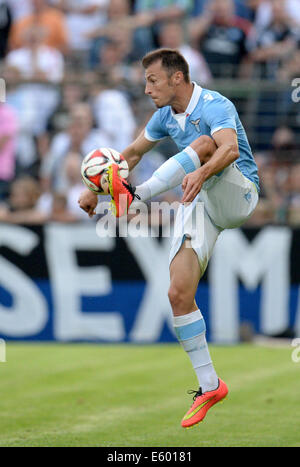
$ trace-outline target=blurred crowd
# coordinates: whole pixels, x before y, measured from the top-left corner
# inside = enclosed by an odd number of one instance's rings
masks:
[[[245,83],[241,98],[235,93],[233,100],[241,114],[259,167],[262,199],[249,225],[280,224],[300,226],[300,0],[21,0],[0,0],[0,75],[6,83],[0,81],[0,221],[20,223],[38,223],[50,221],[73,222],[88,220],[87,215],[78,209],[77,199],[83,188],[80,176],[80,167],[83,156],[97,147],[111,147],[121,152],[141,130],[154,110],[144,92],[144,72],[139,62],[144,54],[157,47],[178,48],[188,61],[192,80],[205,87],[218,90],[219,83],[229,83],[229,89],[235,90],[238,83]],[[144,158],[131,175],[132,183],[142,183],[168,157],[178,152],[173,143],[166,139]],[[158,199],[171,201],[180,199],[181,193],[179,188]],[[266,88],[271,98],[266,108]],[[261,135],[264,131],[268,136],[262,144]]]

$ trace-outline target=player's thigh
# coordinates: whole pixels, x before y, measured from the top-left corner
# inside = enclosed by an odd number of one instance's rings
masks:
[[[249,180],[233,165],[224,170],[224,174],[220,178],[215,184],[205,192],[205,203],[207,211],[215,224],[223,229],[239,227],[251,216],[258,202],[258,194],[254,183]]]

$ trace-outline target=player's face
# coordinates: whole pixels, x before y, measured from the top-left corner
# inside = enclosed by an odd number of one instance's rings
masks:
[[[158,109],[159,108],[172,104],[175,96],[175,92],[176,88],[172,81],[172,77],[169,77],[165,69],[161,66],[161,62],[157,61],[149,66],[146,70],[145,75],[146,83],[145,90],[145,94],[149,95]]]

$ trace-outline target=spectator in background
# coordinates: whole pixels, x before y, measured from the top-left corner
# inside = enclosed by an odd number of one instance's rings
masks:
[[[249,48],[250,52],[247,61],[247,73],[248,77],[256,77],[262,79],[276,79],[278,76],[278,72],[283,63],[289,59],[296,50],[299,37],[299,28],[294,28],[294,22],[287,12],[285,0],[273,0],[270,2],[272,17],[271,23],[261,29],[257,28],[253,36],[249,41]]]
[[[72,150],[81,154],[82,158],[91,151],[99,147],[113,147],[111,138],[102,130],[93,128],[93,118],[92,111],[89,105],[83,102],[75,104],[71,111],[70,119],[68,127],[66,131],[56,134],[51,143],[49,152],[43,160],[40,174],[44,191],[48,191],[63,192],[66,185],[66,180],[62,169],[66,155]]]
[[[134,12],[136,17],[144,16],[146,20],[144,27],[139,30],[138,33],[145,43],[146,53],[159,45],[159,40],[158,38],[161,26],[167,21],[171,21],[175,20],[180,21],[186,19],[192,11],[193,7],[193,0],[134,0]]]
[[[68,33],[68,40],[71,51],[72,63],[82,66],[87,67],[89,56],[89,51],[91,48],[91,40],[88,36],[88,34],[105,23],[107,19],[107,9],[109,4],[109,0],[55,0],[55,4],[65,15]]]
[[[6,203],[0,204],[0,222],[14,223],[19,224],[41,224],[49,221],[66,222],[76,222],[80,217],[79,213],[77,217],[68,210],[67,201],[67,197],[62,193],[54,193],[49,204],[46,209],[45,202],[42,201],[40,186],[38,182],[33,178],[26,175],[15,180],[11,185],[9,198]]]
[[[263,226],[267,224],[271,224],[275,223],[276,215],[276,209],[274,205],[274,200],[269,198],[267,195],[265,183],[267,186],[269,178],[271,180],[271,184],[274,183],[274,170],[270,170],[268,163],[268,159],[265,154],[254,154],[257,166],[260,179],[260,195],[258,203],[254,213],[245,225],[258,227]]]
[[[154,33],[158,34],[159,30],[155,27],[162,25],[165,21],[178,20],[182,20],[188,17],[188,15],[192,12],[193,6],[193,0],[136,0],[134,3],[134,10],[136,14],[147,13],[151,19],[151,25],[154,25]]]
[[[240,17],[244,18],[251,22],[253,21],[254,17],[254,11],[257,7],[256,3],[259,3],[263,0],[234,0],[236,14]],[[194,5],[192,13],[192,17],[202,15],[210,0],[194,0]]]
[[[201,50],[209,66],[212,73],[215,78],[232,78],[237,76],[239,71],[239,67],[246,54],[246,41],[251,27],[251,23],[245,19],[237,16],[235,12],[235,5],[233,0],[211,0],[206,6],[202,15],[192,19],[189,26],[191,41],[195,48]]]
[[[261,30],[269,26],[273,19],[273,15],[272,0],[256,0],[255,10],[255,19],[254,23],[256,29]],[[282,6],[285,12],[290,19],[293,26],[300,26],[300,15],[299,0],[282,0]]]
[[[37,208],[37,203],[40,196],[40,186],[36,180],[28,176],[24,176],[14,181],[11,186],[10,190],[10,194],[6,204],[0,205],[0,221],[12,223],[33,224],[37,224],[45,222],[47,219],[47,215]]]
[[[45,34],[44,29],[37,26],[24,29],[22,39],[23,47],[17,49],[10,52],[7,56],[5,62],[6,73],[8,82],[16,82],[15,88],[9,91],[7,95],[7,100],[15,109],[19,117],[20,123],[20,131],[18,141],[18,161],[21,167],[27,168],[36,162],[36,153],[33,138],[39,138],[46,130],[48,121],[58,103],[59,97],[59,89],[50,85],[60,83],[64,75],[64,58],[60,51],[51,47],[44,45],[43,40]],[[18,85],[18,80],[22,81]]]
[[[31,82],[37,81],[49,83],[59,83],[62,81],[64,74],[64,57],[58,49],[48,46],[44,44],[45,32],[43,28],[38,26],[23,29],[23,33],[20,38],[22,39],[22,47],[19,48],[8,53],[6,60],[6,66],[15,69],[20,78],[23,80]]]
[[[124,58],[126,58],[127,50],[124,55],[124,45],[119,41],[111,39],[106,39],[99,51],[99,69],[111,75],[115,74],[116,67],[119,71],[119,76],[121,80],[126,75],[128,71],[124,72],[125,68],[127,71],[127,66],[124,62]]]
[[[4,199],[8,196],[10,182],[14,179],[15,175],[16,155],[16,147],[18,127],[17,118],[12,108],[7,103],[0,103],[0,179],[0,200]]]
[[[290,181],[292,166],[297,163],[298,151],[295,142],[295,135],[288,127],[282,126],[277,128],[273,135],[270,150],[264,153],[255,154],[255,159],[258,165],[261,183],[261,187],[260,200],[257,213],[251,223],[259,224],[269,222],[283,224],[288,221],[289,204],[291,199],[290,193],[292,188]]]
[[[84,101],[85,97],[85,90],[84,85],[78,82],[68,81],[61,88],[60,99],[58,105],[53,113],[50,118],[47,125],[47,129],[51,134],[65,131],[68,127],[70,118],[70,114],[75,105],[79,102]]]
[[[102,54],[102,47],[109,41],[118,47],[119,59],[124,63],[132,63],[138,60],[153,47],[153,43],[146,26],[150,25],[152,20],[151,14],[146,13],[142,13],[134,15],[131,14],[130,4],[130,0],[110,0],[107,12],[107,23],[103,26],[97,28],[88,35],[94,40],[93,46],[91,52],[91,67],[94,68],[99,64],[99,58]]]
[[[7,49],[8,39],[12,21],[11,11],[6,0],[0,0],[0,60],[1,60],[5,57]]]
[[[62,171],[65,183],[64,187],[58,192],[47,192],[42,194],[38,203],[38,209],[44,213],[49,219],[64,222],[72,222],[80,220],[86,221],[86,219],[78,205],[78,197],[84,187],[81,178],[80,168],[81,168],[82,157],[80,153],[72,151],[66,154],[61,166],[61,171]]]
[[[299,156],[299,152],[296,143],[296,136],[292,129],[284,125],[280,125],[275,131],[273,135],[271,143],[270,158],[269,162],[273,165],[278,169],[284,168],[285,170],[289,167],[291,163],[295,162]]]
[[[82,157],[80,153],[76,152],[69,152],[66,157],[63,169],[65,174],[66,183],[67,185],[64,191],[66,196],[67,202],[67,210],[74,218],[78,220],[82,220],[87,221],[86,217],[82,211],[79,207],[78,203],[78,199],[81,192],[84,187],[81,177],[81,167]]]
[[[167,0],[149,0],[151,1],[137,0],[134,4],[134,15],[131,15],[131,6],[129,0],[110,0],[108,11],[108,17],[107,24],[91,33],[90,37],[98,38],[97,45],[93,50],[92,59],[92,66],[97,65],[99,54],[98,50],[105,42],[105,38],[119,44],[123,49],[123,56],[122,60],[128,63],[132,63],[138,60],[157,45],[159,28],[165,21],[167,21],[184,18],[191,10],[192,0],[177,0],[173,1]]]
[[[17,0],[5,0],[8,5],[11,11],[13,22],[16,22],[26,16],[29,16],[32,12],[32,0],[21,0],[23,1]]]
[[[292,56],[283,63],[281,63],[281,66],[278,72],[278,77],[279,81],[285,81],[290,83],[293,79],[294,78],[298,78],[299,76],[300,64],[300,41],[299,39],[298,46],[298,50],[293,53]]]
[[[10,49],[16,49],[23,46],[24,31],[26,31],[30,28],[35,28],[37,27],[44,32],[42,44],[59,50],[63,53],[67,53],[68,47],[67,28],[64,16],[63,14],[55,8],[49,7],[46,0],[32,0],[33,13],[25,16],[13,24],[9,40]]]
[[[191,79],[201,84],[207,84],[212,78],[209,68],[204,58],[200,52],[190,46],[184,39],[184,31],[182,23],[178,21],[173,21],[171,22],[167,22],[162,25],[159,36],[159,47],[165,48],[178,49],[188,62],[189,66]]]
[[[133,140],[136,124],[131,106],[125,94],[117,89],[112,89],[109,85],[108,77],[104,78],[102,76],[101,85],[95,87],[93,92],[94,96],[92,103],[93,112],[96,124],[97,127],[102,129],[110,139],[110,146],[120,152]],[[101,141],[101,146],[106,146],[102,143]]]
[[[50,212],[48,220],[54,222],[69,223],[73,223],[78,221],[78,217],[77,219],[73,214],[69,212],[67,202],[67,198],[65,194],[61,193],[54,193],[52,202],[51,207],[51,212]]]

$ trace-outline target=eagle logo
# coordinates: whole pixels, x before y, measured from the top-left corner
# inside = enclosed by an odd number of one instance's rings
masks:
[[[200,128],[199,123],[201,119],[199,118],[196,120],[190,120],[190,124],[191,123],[195,126],[196,130],[196,131],[200,133],[201,132]]]

